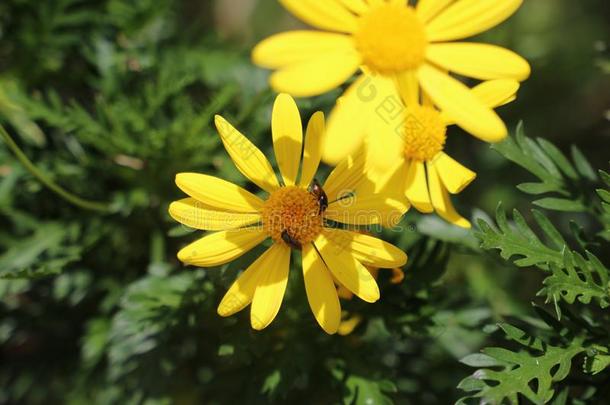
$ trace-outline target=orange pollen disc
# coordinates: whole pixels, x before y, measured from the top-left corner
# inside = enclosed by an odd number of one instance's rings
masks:
[[[287,244],[281,235],[286,231],[291,239],[301,245],[311,242],[321,233],[323,226],[323,220],[320,211],[320,206],[316,197],[304,189],[293,186],[283,187],[273,192],[265,202],[262,211],[262,221],[264,229],[276,243],[280,243]]]
[[[437,154],[443,150],[446,139],[446,126],[442,120],[439,112],[435,109],[431,107],[419,106],[412,106],[407,108],[406,117],[401,135],[404,142],[404,155],[409,159],[421,161],[431,161]]]
[[[428,43],[424,25],[417,15],[413,7],[394,4],[384,4],[373,8],[361,18],[359,29],[354,34],[356,45],[367,67],[376,72],[383,74],[389,74],[396,73],[417,68],[425,62],[426,47]]]

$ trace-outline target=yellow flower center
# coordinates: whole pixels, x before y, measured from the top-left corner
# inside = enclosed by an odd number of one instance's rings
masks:
[[[425,28],[412,7],[393,4],[385,4],[373,9],[362,17],[359,29],[354,35],[357,48],[361,54],[366,65],[375,72],[382,74],[389,74],[396,73],[417,68],[424,62],[427,43]]]
[[[435,109],[431,107],[419,106],[409,106],[406,112],[406,116],[401,135],[404,141],[404,155],[409,159],[421,161],[431,161],[437,154],[443,150],[446,139],[446,126],[442,120],[439,112]]]
[[[293,186],[281,188],[273,192],[265,202],[262,211],[262,220],[264,229],[275,242],[290,245],[287,241],[293,241],[301,245],[311,242],[321,233],[323,225],[322,215],[320,213],[320,206],[316,197],[304,189]]]

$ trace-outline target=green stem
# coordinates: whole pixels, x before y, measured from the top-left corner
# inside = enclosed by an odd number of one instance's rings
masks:
[[[110,208],[107,204],[83,199],[69,192],[61,187],[46,176],[31,162],[14,141],[2,125],[0,125],[0,134],[17,158],[26,169],[43,184],[48,188],[64,199],[72,204],[84,209],[101,212],[109,212]]]

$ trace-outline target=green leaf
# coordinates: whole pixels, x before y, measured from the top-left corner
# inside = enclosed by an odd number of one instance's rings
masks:
[[[538,178],[541,182],[529,182],[518,185],[518,189],[530,195],[554,194],[554,196],[535,200],[534,205],[547,209],[568,212],[583,212],[589,210],[594,203],[588,190],[582,185],[597,181],[597,177],[591,166],[577,148],[572,148],[572,155],[573,163],[552,143],[542,138],[532,139],[525,136],[523,124],[519,123],[515,136],[491,146],[509,160],[524,168]]]
[[[385,380],[378,381],[370,380],[360,376],[350,375],[345,382],[347,392],[343,398],[343,403],[347,405],[392,405],[393,403],[390,397],[385,394],[398,391],[396,387],[392,382]]]
[[[610,367],[610,354],[607,347],[600,346],[596,346],[592,348],[587,351],[587,355],[583,364],[583,369],[586,373],[594,375],[598,374]]]
[[[10,279],[23,278],[34,278],[45,277],[58,274],[69,264],[79,259],[81,254],[82,248],[74,243],[80,232],[79,226],[66,226],[55,222],[41,223],[31,236],[20,239],[9,247],[7,251],[0,256],[0,278]]]
[[[224,357],[225,356],[230,356],[234,354],[235,350],[234,346],[230,344],[224,344],[220,346],[218,350],[218,356]]]
[[[584,304],[590,304],[592,300],[596,301],[602,309],[610,306],[610,291],[608,290],[609,272],[593,254],[587,252],[587,261],[579,254],[575,252],[571,252],[566,249],[564,252],[564,262],[562,266],[552,263],[550,267],[552,274],[543,281],[544,287],[538,294],[547,296],[546,302],[554,302],[558,318],[561,318],[561,312],[559,302],[561,299],[569,304],[574,304],[577,300]]]
[[[526,267],[534,265],[544,269],[548,268],[548,263],[561,263],[563,259],[561,251],[563,247],[558,246],[563,240],[558,234],[556,228],[552,227],[549,222],[541,219],[541,213],[534,214],[534,217],[547,237],[556,248],[547,247],[532,230],[523,217],[518,211],[514,210],[515,226],[510,226],[506,217],[506,213],[501,204],[499,204],[496,213],[496,220],[499,229],[495,229],[483,220],[478,222],[479,230],[474,233],[480,240],[482,249],[498,249],[502,258],[506,260],[513,260],[518,267]]]
[[[201,272],[196,271],[167,277],[147,276],[130,285],[121,300],[121,308],[113,318],[108,336],[109,346],[108,351],[109,371],[109,377],[114,380],[141,367],[141,361],[151,352],[163,349],[168,335],[173,328],[180,324],[181,320],[180,312],[183,306],[189,302],[194,289],[201,294],[197,281],[201,276]]]
[[[610,191],[602,189],[597,189],[596,191],[599,196],[604,202],[609,203],[610,203]]]
[[[570,200],[571,199],[556,198],[548,197],[550,198],[545,198],[534,201],[533,204],[546,209],[559,211],[570,212],[583,212],[587,210],[587,208],[582,202]]]
[[[543,148],[545,152],[552,160],[563,173],[568,177],[574,180],[578,179],[578,175],[575,170],[574,167],[563,153],[553,144],[547,140],[540,138],[536,138],[538,144]]]
[[[265,394],[271,397],[275,396],[278,389],[282,380],[281,370],[275,370],[265,378],[261,391],[261,393]]]
[[[557,191],[555,184],[539,183],[522,183],[517,185],[517,189],[527,194],[534,195],[538,195],[552,192]]]
[[[596,181],[597,179],[596,173],[586,158],[582,153],[578,147],[574,145],[571,150],[572,154],[572,159],[573,159],[578,172],[580,173],[580,175],[592,181]]]
[[[585,350],[582,346],[583,338],[577,337],[565,346],[557,346],[551,345],[538,338],[532,337],[516,327],[506,324],[499,325],[508,338],[517,342],[526,350],[514,351],[499,347],[492,347],[483,349],[483,354],[489,358],[487,362],[495,368],[481,368],[463,380],[458,387],[463,390],[469,392],[468,396],[461,399],[461,404],[470,399],[479,399],[484,403],[499,404],[507,402],[517,405],[522,397],[535,404],[543,404],[551,400],[554,394],[554,384],[564,380],[570,372],[573,358]]]

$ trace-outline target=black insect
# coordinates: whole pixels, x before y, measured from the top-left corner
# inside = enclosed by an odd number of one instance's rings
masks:
[[[309,187],[308,191],[316,197],[318,201],[319,205],[319,213],[324,212],[328,206],[328,198],[322,187],[319,182],[315,179],[314,179]]]
[[[282,239],[286,244],[295,249],[301,249],[301,245],[298,241],[294,240],[292,236],[288,233],[288,230],[284,229],[281,234]]]

